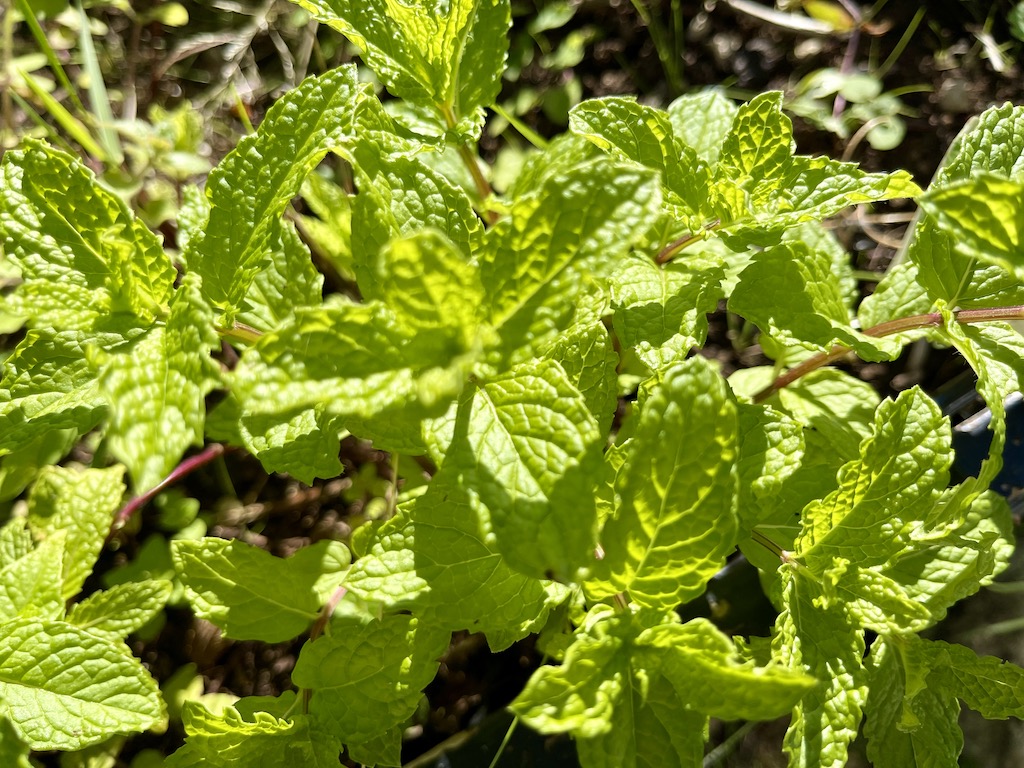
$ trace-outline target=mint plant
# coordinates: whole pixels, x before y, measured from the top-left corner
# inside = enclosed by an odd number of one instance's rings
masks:
[[[500,87],[510,10],[505,0],[432,4],[300,0],[300,5],[350,38],[393,98],[383,102],[352,64],[307,80],[284,97],[184,203],[177,258],[73,157],[33,140],[3,157],[0,220],[5,255],[22,278],[4,306],[29,328],[5,366],[0,398],[0,442],[6,499],[27,491],[27,511],[0,530],[0,752],[10,765],[27,765],[30,750],[78,750],[117,735],[165,727],[167,714],[155,683],[122,642],[169,599],[170,581],[133,582],[77,600],[127,491],[147,499],[193,447],[210,440],[244,448],[270,470],[310,482],[340,474],[339,439],[350,432],[395,455],[425,456],[437,468],[428,484],[402,495],[391,517],[362,526],[349,542],[320,542],[282,560],[247,544],[210,537],[172,542],[174,570],[194,611],[231,638],[277,642],[308,635],[291,677],[298,691],[243,699],[217,713],[189,700],[180,712],[188,739],[166,765],[337,765],[342,749],[357,764],[399,766],[402,733],[455,630],[482,632],[493,650],[538,632],[548,658],[511,705],[519,720],[544,733],[572,733],[584,766],[700,765],[709,718],[759,720],[792,714],[784,745],[792,766],[841,766],[862,723],[875,766],[954,765],[963,741],[956,721],[961,702],[994,719],[1024,714],[1024,670],[919,634],[1006,568],[1013,546],[1008,505],[989,490],[1005,441],[1004,397],[1019,388],[1023,342],[1007,321],[1024,317],[1021,256],[1024,110],[992,108],[962,137],[923,201],[904,259],[859,307],[844,252],[818,222],[853,204],[922,195],[907,173],[869,174],[849,163],[797,155],[778,92],[736,106],[715,92],[681,97],[663,111],[623,97],[587,101],[572,110],[569,131],[532,155],[505,196],[493,195],[473,147]],[[992,411],[993,450],[978,476],[950,488],[951,431],[938,406],[916,386],[890,401],[829,364],[851,353],[870,361],[893,360],[916,338],[955,347],[978,373],[978,387]],[[682,623],[674,609],[695,597],[737,550],[758,566],[779,615],[770,637],[730,638],[704,618]],[[701,355],[711,313],[721,304],[758,327],[772,366],[723,374]],[[355,278],[359,295],[327,295],[286,209],[305,188],[336,228],[307,230],[334,243],[340,271]],[[357,191],[351,195],[311,175],[329,152],[351,165]],[[74,442],[95,429],[94,467],[59,464]],[[206,396],[218,389],[225,397],[207,414]]]

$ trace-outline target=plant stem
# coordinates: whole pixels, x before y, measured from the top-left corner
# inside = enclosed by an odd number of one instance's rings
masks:
[[[310,642],[314,641],[322,634],[328,623],[334,611],[337,606],[347,593],[347,589],[343,586],[338,586],[322,608],[310,631]]]
[[[500,759],[504,752],[519,722],[519,717],[514,717],[496,753],[489,766],[489,768],[496,768]]]
[[[751,539],[769,551],[778,556],[782,559],[782,548],[780,547],[766,535],[756,528],[751,530],[750,537]]]
[[[471,175],[482,203],[488,199],[492,193],[491,187],[483,175],[476,157],[467,144],[461,142],[457,147],[458,154]],[[444,104],[439,106],[449,130],[458,124],[455,115],[450,105]],[[488,223],[492,225],[498,220],[498,214],[494,211],[485,211],[484,216]]]
[[[771,384],[754,395],[752,399],[754,403],[763,402],[781,389],[789,385],[811,372],[840,359],[852,351],[850,347],[843,345],[836,345],[827,352],[814,355],[776,378]],[[864,331],[864,335],[879,338],[910,331],[932,327],[942,327],[944,321],[940,312],[912,316],[884,322]],[[955,321],[962,324],[967,324],[1024,319],[1024,305],[979,309],[956,310],[952,314]]]
[[[705,224],[698,232],[685,235],[666,246],[659,252],[655,259],[657,264],[663,264],[667,263],[677,256],[682,250],[693,242],[704,239],[705,233],[717,229],[721,224],[721,219],[717,218]]]
[[[111,527],[110,535],[123,528],[131,516],[161,492],[199,468],[211,462],[225,453],[227,449],[223,444],[215,443],[208,446],[201,452],[183,461],[165,478],[155,486],[144,493],[136,497],[123,506],[116,515]]]
[[[218,334],[222,337],[231,340],[236,340],[251,344],[255,343],[261,338],[262,334],[260,331],[247,325],[237,322],[230,328],[217,328]]]

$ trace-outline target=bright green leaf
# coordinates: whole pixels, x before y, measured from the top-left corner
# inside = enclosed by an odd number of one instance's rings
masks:
[[[409,615],[386,615],[379,620],[367,621],[334,619],[330,633],[304,646],[292,674],[293,681],[298,687],[312,690],[311,715],[322,723],[329,723],[333,731],[343,743],[362,744],[378,738],[402,723],[415,711],[423,689],[435,676],[440,656],[450,641],[450,631],[421,622]]]
[[[907,700],[906,675],[897,646],[879,638],[872,647],[868,662],[870,691],[865,705],[866,719],[867,754],[875,768],[903,768],[907,766],[955,766],[963,745],[963,736],[958,721],[960,708],[956,698],[928,688],[914,694],[912,711]],[[907,723],[908,715],[915,723]]]
[[[687,768],[702,763],[707,722],[706,715],[685,708],[674,687],[664,677],[644,682],[642,677],[634,676],[612,715],[612,726],[608,732],[588,738],[578,738],[576,742],[580,763],[585,768]]]
[[[799,560],[817,574],[830,570],[840,560],[848,560],[864,567],[881,564],[907,546],[913,522],[924,518],[949,479],[951,433],[949,425],[936,404],[916,387],[903,393],[894,401],[883,401],[876,413],[873,434],[861,444],[860,458],[845,464],[838,474],[838,488],[827,497],[806,507],[803,514],[803,531],[795,544]]]
[[[213,329],[213,313],[200,294],[197,280],[189,274],[174,295],[165,327],[156,326],[113,354],[96,354],[93,359],[100,370],[98,380],[99,388],[110,409],[108,437],[112,453],[124,462],[133,478],[136,491],[142,492],[156,485],[175,467],[188,447],[202,444],[205,415],[205,397],[219,382],[219,368],[210,356],[211,351],[219,347],[219,340]]]
[[[930,610],[935,620],[941,620],[950,606],[988,584],[1008,566],[1014,548],[1013,521],[1007,501],[993,492],[985,492],[972,500],[966,513],[961,512],[958,505],[954,512],[953,526],[941,533],[935,532],[889,562],[883,572],[900,583],[907,594]],[[943,496],[952,505],[955,494],[947,491]],[[963,523],[956,523],[963,516]],[[949,519],[943,512],[942,518]]]
[[[61,567],[64,560],[66,535],[61,531],[54,533],[37,547],[5,565],[0,571],[0,622],[13,620],[20,616],[50,619],[62,618],[64,612]]]
[[[0,384],[0,454],[21,451],[39,435],[56,430],[72,429],[83,434],[96,425],[102,417],[105,405],[95,384],[95,373],[85,358],[85,346],[96,337],[81,331],[30,330],[12,355],[6,359],[4,376]]]
[[[454,427],[454,434],[443,468],[461,474],[462,486],[473,490],[487,510],[498,550],[514,568],[538,577],[553,573],[567,578],[592,559],[596,538],[596,512],[594,504],[594,479],[600,460],[601,435],[582,395],[573,387],[562,367],[552,360],[539,360],[518,366],[464,393]]]
[[[922,200],[922,206],[951,238],[960,252],[1015,273],[1019,279],[1024,272],[1024,183],[991,175],[980,175],[966,181],[948,185],[928,194]]]
[[[316,618],[323,602],[316,586],[325,573],[347,567],[347,556],[337,557],[345,546],[338,542],[321,542],[301,549],[288,559],[276,558],[269,553],[241,542],[212,538],[199,540],[177,540],[172,543],[172,554],[176,571],[197,614],[220,627],[226,636],[236,639],[259,639],[265,642],[279,642],[291,639],[304,632]]]
[[[158,240],[115,194],[98,184],[93,174],[76,158],[30,139],[22,149],[5,153],[1,181],[3,193],[0,197],[0,233],[6,255],[20,270],[25,281],[16,294],[18,303],[39,327],[90,329],[112,313],[127,313],[148,321],[158,315],[170,296],[175,273]]]
[[[676,136],[685,144],[694,149],[700,158],[709,163],[717,162],[736,115],[737,107],[720,90],[711,89],[679,97],[666,108]]]
[[[491,323],[501,331],[505,348],[510,352],[553,336],[568,324],[584,279],[593,272],[606,274],[619,261],[648,226],[660,200],[652,173],[601,158],[566,171],[550,174],[537,191],[515,201],[509,216],[488,232],[480,267]]]
[[[720,299],[725,297],[720,285],[725,276],[722,267],[713,261],[698,258],[680,259],[663,266],[656,265],[651,259],[637,255],[625,260],[613,278],[614,327],[622,345],[634,348],[641,362],[656,371],[683,360],[692,348],[704,344],[708,329],[707,315],[715,310]]]
[[[868,337],[852,328],[850,312],[830,254],[824,251],[811,249],[801,240],[772,246],[754,255],[749,266],[740,274],[739,281],[729,300],[729,309],[757,325],[763,333],[787,347],[798,345],[819,352],[827,352],[836,344],[848,345],[864,360],[880,360],[891,359],[898,355],[902,346],[898,341]]]
[[[394,95],[414,103],[453,110],[455,118],[476,120],[478,109],[491,105],[498,94],[508,45],[507,33],[510,22],[509,0],[455,0],[441,4],[424,0],[398,4],[384,0],[295,0],[319,20],[337,29],[359,47],[367,64]]]
[[[600,535],[605,554],[595,572],[640,605],[671,608],[700,594],[709,578],[724,564],[725,558],[735,547],[738,533],[736,511],[736,474],[732,467],[737,451],[736,406],[724,381],[711,364],[699,356],[666,370],[662,381],[644,403],[626,462],[615,483],[622,501]]]
[[[483,227],[466,192],[430,166],[427,160],[437,154],[424,152],[422,147],[384,132],[369,132],[353,145],[353,160],[359,192],[353,200],[351,218],[353,266],[364,298],[382,298],[385,292],[379,284],[382,274],[387,274],[387,264],[378,257],[379,250],[391,239],[415,235],[425,229],[434,229],[450,241],[465,265],[483,239]]]
[[[355,123],[371,98],[369,87],[358,83],[354,66],[349,65],[309,79],[277,101],[268,112],[257,133],[243,138],[232,152],[212,171],[206,184],[211,213],[202,237],[193,236],[185,256],[191,268],[203,277],[203,293],[216,307],[231,311],[239,310],[253,280],[266,261],[272,260],[281,230],[278,221],[292,198],[299,193],[303,179],[313,170],[327,151],[345,147],[352,137]],[[287,158],[287,162],[267,163],[269,157]]]
[[[166,716],[156,683],[121,643],[110,643],[80,628],[64,622],[37,618],[20,618],[0,625],[0,714],[6,715],[27,745],[36,750],[76,750],[104,740],[114,734],[140,732],[166,723]]]
[[[688,709],[699,711],[724,720],[766,720],[781,716],[791,710],[805,694],[817,688],[819,683],[807,674],[777,666],[757,667],[740,659],[734,643],[706,619],[695,619],[685,624],[663,624],[644,631],[636,640],[642,666],[651,672],[657,671],[670,682],[680,700]]]
[[[90,573],[107,539],[124,495],[123,468],[118,465],[107,469],[83,469],[56,466],[45,468],[29,495],[28,519],[31,527],[38,537],[61,535],[65,538],[65,554],[62,571],[62,596],[66,600],[78,594]]]
[[[378,298],[395,311],[397,322],[416,333],[428,333],[439,329],[456,331],[465,349],[471,347],[479,330],[479,317],[483,312],[483,291],[477,270],[453,244],[438,232],[429,230],[403,239],[393,239],[382,249],[378,263],[377,289],[363,295],[369,299]]]
[[[366,555],[355,563],[345,582],[346,589],[368,602],[382,603],[386,608],[415,608],[416,614],[450,630],[466,630],[493,635],[501,632],[517,639],[541,627],[550,607],[564,594],[564,588],[525,576],[511,569],[497,549],[493,534],[488,531],[486,511],[442,471],[435,477],[424,495],[399,507],[398,515],[377,529]]]
[[[297,713],[280,718],[266,712],[256,712],[245,718],[233,707],[227,707],[220,717],[210,713],[201,704],[189,701],[183,707],[182,720],[186,733],[186,744],[165,761],[167,768],[231,768],[242,765],[254,768],[273,768],[292,761],[314,768],[325,768],[338,765],[341,746],[337,739],[327,731],[312,724],[309,717]]]
[[[161,611],[171,595],[172,583],[166,580],[146,580],[118,585],[107,590],[94,593],[71,609],[67,618],[67,622],[112,641],[123,639],[143,626]]]
[[[772,655],[784,666],[817,677],[822,682],[806,694],[793,711],[791,722],[784,741],[784,750],[789,756],[791,765],[824,766],[840,768],[846,764],[849,747],[857,733],[868,691],[863,659],[865,647],[863,632],[852,626],[842,607],[820,608],[814,606],[815,592],[808,580],[800,579],[790,566],[784,566],[782,576],[782,610],[775,624]]]

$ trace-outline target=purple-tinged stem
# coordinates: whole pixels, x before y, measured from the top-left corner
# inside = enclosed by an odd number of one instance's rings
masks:
[[[219,443],[215,443],[208,446],[201,452],[190,457],[182,462],[158,484],[144,493],[132,499],[120,509],[115,518],[111,527],[111,535],[122,528],[134,514],[158,494],[179,481],[194,471],[226,453],[225,445]]]

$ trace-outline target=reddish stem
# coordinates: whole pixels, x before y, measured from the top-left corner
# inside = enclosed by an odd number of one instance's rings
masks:
[[[815,370],[836,361],[852,351],[850,347],[837,345],[825,353],[820,353],[805,360],[778,377],[769,385],[753,396],[753,402],[759,403],[769,398],[776,392]],[[941,327],[943,323],[942,314],[936,312],[902,318],[885,322],[863,331],[864,335],[880,338],[908,331],[931,327]],[[959,323],[966,324],[1024,319],[1024,305],[981,309],[958,310],[952,313],[954,320]]]
[[[116,515],[111,527],[111,535],[122,528],[134,514],[158,494],[196,470],[224,454],[227,450],[223,444],[215,443],[208,446],[202,451],[181,462],[168,476],[155,486],[144,493],[134,498],[122,507]]]

